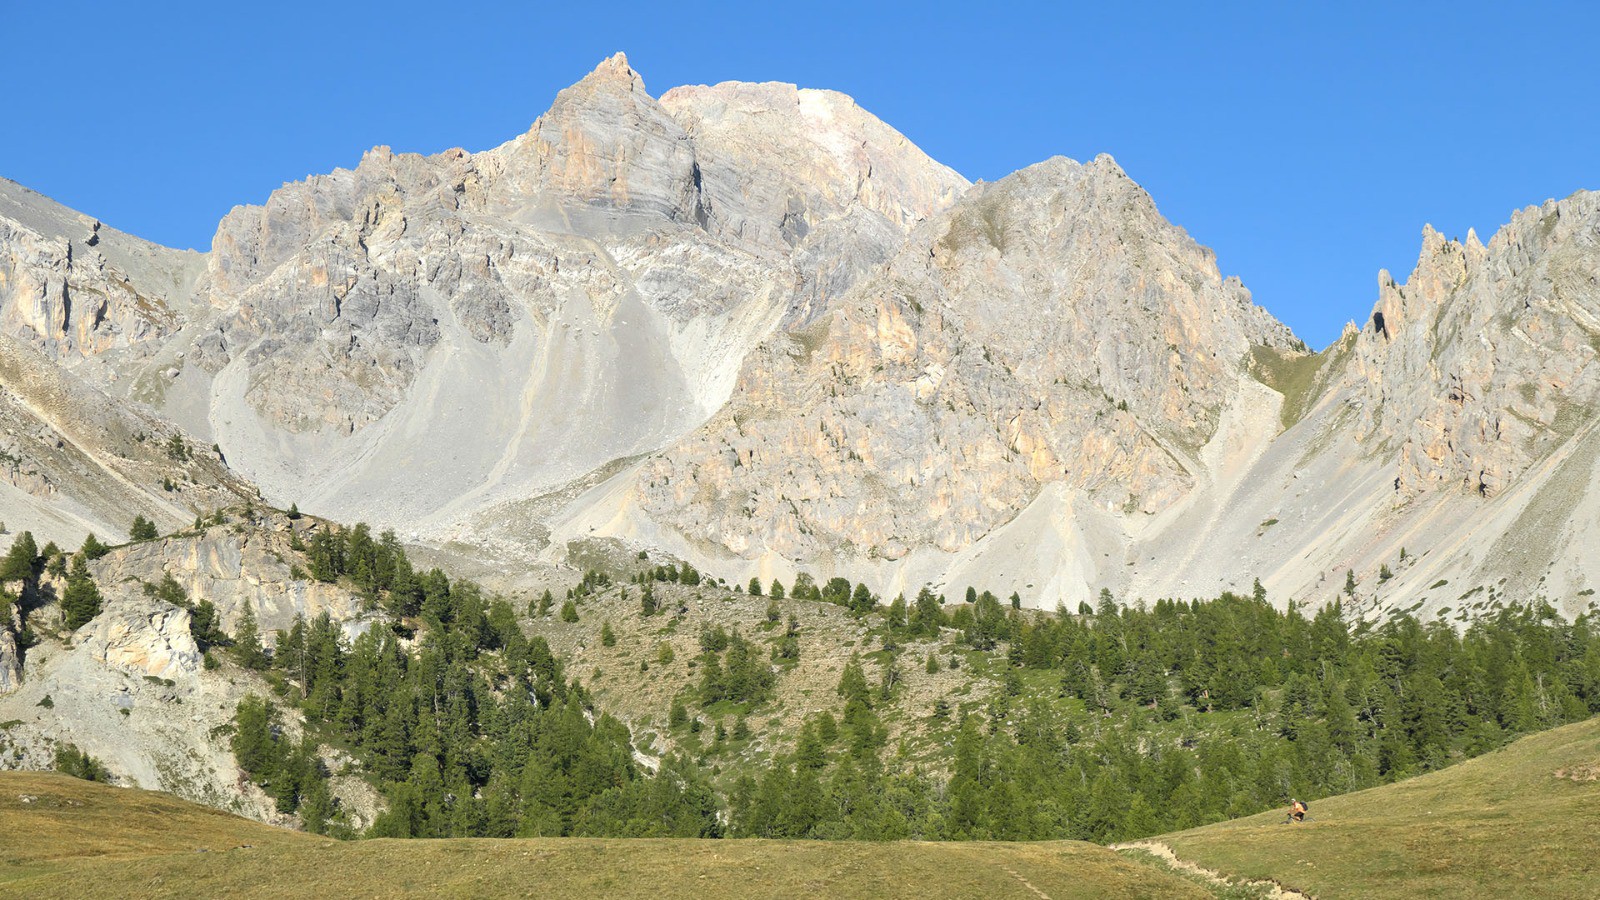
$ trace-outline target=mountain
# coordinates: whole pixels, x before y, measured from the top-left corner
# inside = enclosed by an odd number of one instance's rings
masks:
[[[952,597],[975,585],[1044,609],[1095,601],[1102,589],[1129,600],[1248,591],[1258,577],[1275,601],[1327,602],[1355,579],[1347,603],[1366,616],[1404,608],[1444,617],[1543,594],[1572,616],[1589,606],[1600,526],[1593,426],[1600,310],[1594,194],[1519,211],[1487,244],[1426,233],[1417,268],[1403,285],[1382,273],[1373,312],[1322,353],[1311,353],[1106,155],[1085,163],[1056,159],[974,186],[841,94],[775,83],[679,87],[654,98],[620,53],[562,93],[526,133],[496,148],[421,156],[374,148],[354,167],[289,185],[224,217],[206,255],[163,249],[111,229],[7,182],[0,185],[0,338],[6,339],[4,520],[72,543],[91,530],[120,537],[135,512],[171,525],[254,496],[345,521],[364,520],[493,570],[540,572],[643,550],[669,554],[732,580],[844,575],[886,598],[930,585]],[[169,473],[161,452],[173,435],[198,451]]]

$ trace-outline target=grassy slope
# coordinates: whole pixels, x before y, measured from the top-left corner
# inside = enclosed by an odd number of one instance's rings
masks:
[[[1600,896],[1600,832],[1595,831],[1600,807],[1600,718],[1524,738],[1499,751],[1435,773],[1391,785],[1313,802],[1313,821],[1299,826],[1281,825],[1281,811],[1208,826],[1155,839],[1166,843],[1182,858],[1231,875],[1274,880],[1322,898],[1533,897],[1571,898]]]
[[[97,896],[160,897],[446,896],[640,897],[652,900],[815,896],[900,897],[1204,898],[1211,895],[1189,883],[1091,845],[1075,843],[1001,844],[858,843],[559,839],[337,842],[262,825],[159,794],[100,786],[49,774],[0,773],[0,896],[40,898]]]

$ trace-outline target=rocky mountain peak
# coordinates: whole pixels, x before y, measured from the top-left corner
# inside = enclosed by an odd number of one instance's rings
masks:
[[[642,78],[630,65],[624,52],[620,51],[601,61],[591,73],[581,80],[580,84],[592,82],[618,83],[626,86],[631,90],[645,91]]]

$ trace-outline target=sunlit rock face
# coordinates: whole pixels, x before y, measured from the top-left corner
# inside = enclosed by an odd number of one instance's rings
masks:
[[[763,346],[748,362],[733,400],[706,428],[648,464],[639,485],[646,510],[704,541],[719,543],[735,554],[766,550],[794,559],[846,548],[873,557],[897,560],[919,545],[956,553],[1015,516],[1048,484],[1062,482],[1118,509],[1160,511],[1186,492],[1203,447],[1246,379],[1243,362],[1254,344],[1292,349],[1293,336],[1256,305],[1236,280],[1221,278],[1212,255],[1162,218],[1148,196],[1107,156],[1084,165],[1058,158],[970,191],[953,208],[924,224],[890,262],[833,303]]]

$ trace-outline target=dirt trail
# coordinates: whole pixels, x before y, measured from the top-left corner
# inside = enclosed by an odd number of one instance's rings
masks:
[[[1137,841],[1110,845],[1111,850],[1139,850],[1152,854],[1174,869],[1200,877],[1218,886],[1243,884],[1260,889],[1267,900],[1317,900],[1313,895],[1292,889],[1270,880],[1256,880],[1234,879],[1222,873],[1179,858],[1168,845],[1153,841]]]
[[[1014,869],[1009,866],[1002,866],[1002,869],[1014,878],[1026,888],[1042,900],[1051,900],[1050,896],[1043,891]]]

